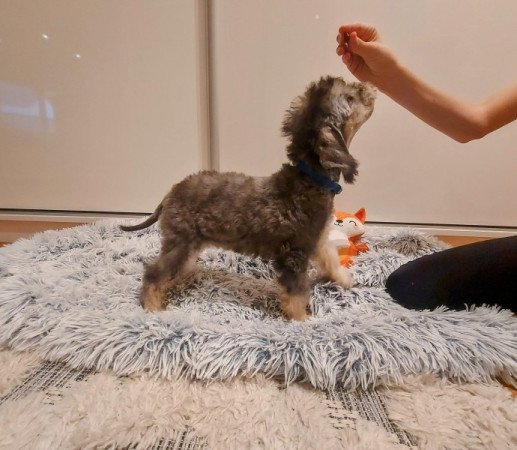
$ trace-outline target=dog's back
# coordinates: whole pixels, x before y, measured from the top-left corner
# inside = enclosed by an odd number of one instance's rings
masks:
[[[314,246],[331,212],[331,202],[323,208],[320,199],[311,201],[310,188],[297,186],[296,180],[291,180],[291,175],[299,179],[290,166],[286,166],[270,177],[253,177],[238,173],[220,173],[213,171],[205,171],[188,177],[173,187],[162,203],[163,207],[160,223],[164,239],[175,239],[179,235],[201,247],[212,245],[271,259],[283,244],[287,242],[307,242],[303,247]]]

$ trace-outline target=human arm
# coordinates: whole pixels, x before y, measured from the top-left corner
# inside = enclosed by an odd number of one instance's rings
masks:
[[[395,101],[431,126],[459,142],[468,142],[481,137],[517,119],[517,84],[511,86],[480,103],[465,102],[436,89],[426,83],[401,64],[389,48],[380,42],[379,35],[374,27],[361,24],[351,24],[340,27],[337,52],[351,73],[361,81],[370,82]]]

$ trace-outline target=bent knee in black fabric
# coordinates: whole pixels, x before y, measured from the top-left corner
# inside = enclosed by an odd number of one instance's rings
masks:
[[[450,249],[422,257],[403,265],[389,276],[386,283],[386,291],[402,306],[412,309],[432,309],[442,305],[452,309],[462,309],[466,306],[481,305],[496,305],[516,312],[517,294],[517,235],[513,237],[491,240]]]

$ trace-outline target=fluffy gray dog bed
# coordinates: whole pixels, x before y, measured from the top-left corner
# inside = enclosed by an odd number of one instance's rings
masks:
[[[43,233],[0,249],[0,343],[16,349],[32,349],[48,359],[65,361],[76,367],[111,368],[120,375],[142,370],[168,377],[180,375],[208,380],[221,379],[263,372],[286,380],[305,379],[320,388],[369,386],[388,381],[398,381],[406,374],[430,372],[457,379],[477,381],[499,374],[517,373],[517,321],[509,311],[481,308],[460,312],[440,310],[421,312],[407,310],[394,303],[382,288],[387,275],[409,259],[444,248],[438,241],[413,230],[369,228],[364,238],[372,250],[358,257],[352,271],[358,286],[346,292],[334,284],[319,284],[314,287],[310,304],[315,316],[303,323],[289,322],[280,317],[271,267],[265,262],[218,250],[206,250],[199,259],[200,270],[172,293],[168,310],[160,313],[144,313],[137,300],[142,274],[142,261],[155,256],[159,249],[159,234],[156,227],[130,234],[119,231],[117,222],[110,221],[66,230]]]

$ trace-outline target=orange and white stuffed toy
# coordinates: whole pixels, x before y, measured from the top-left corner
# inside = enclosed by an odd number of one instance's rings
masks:
[[[361,208],[355,214],[339,211],[334,212],[334,220],[329,235],[329,240],[337,249],[341,265],[348,267],[352,264],[354,255],[355,257],[361,252],[369,251],[366,243],[359,242],[361,237],[365,231],[364,225],[366,217],[365,209]]]

